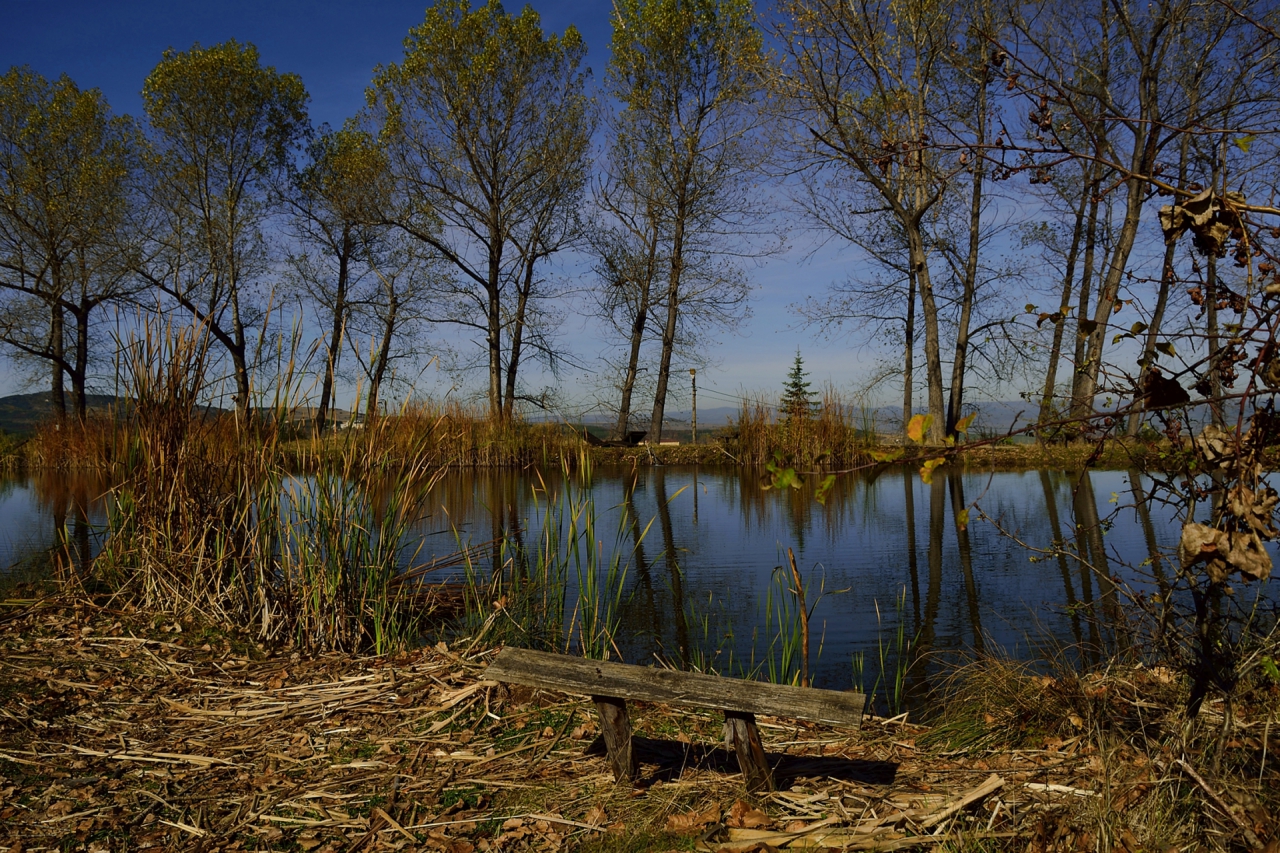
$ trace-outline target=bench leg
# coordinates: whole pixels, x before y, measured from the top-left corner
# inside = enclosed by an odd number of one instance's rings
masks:
[[[748,789],[752,791],[774,791],[774,786],[771,771],[767,762],[754,717],[751,713],[739,712],[725,712],[725,733],[727,747],[736,753]]]
[[[615,779],[618,783],[632,782],[638,777],[638,767],[633,751],[630,722],[625,699],[599,696],[592,697],[600,719],[602,734]]]

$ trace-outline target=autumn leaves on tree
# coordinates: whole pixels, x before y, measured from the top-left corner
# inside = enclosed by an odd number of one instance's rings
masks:
[[[546,32],[532,7],[513,14],[496,1],[437,0],[409,33],[402,56],[375,70],[364,108],[337,129],[311,126],[303,80],[265,64],[254,46],[235,42],[167,51],[143,84],[143,117],[114,116],[100,93],[16,67],[0,78],[0,343],[17,367],[46,378],[57,414],[84,413],[89,388],[108,374],[121,341],[145,316],[197,326],[242,416],[278,382],[265,367],[283,339],[294,339],[315,382],[316,425],[326,424],[340,383],[359,384],[368,411],[410,391],[416,367],[437,357],[460,377],[484,375],[478,394],[498,421],[532,405],[549,406],[555,389],[528,387],[529,366],[588,368],[621,436],[645,406],[650,440],[661,439],[673,374],[708,364],[711,338],[748,317],[754,262],[782,247],[786,227],[857,249],[832,284],[794,288],[800,322],[849,339],[868,356],[869,381],[901,389],[904,431],[923,396],[930,445],[956,437],[972,386],[1029,396],[1046,439],[1089,432],[1107,399],[1158,402],[1194,390],[1224,425],[1224,401],[1255,354],[1238,342],[1267,261],[1254,262],[1275,211],[1249,202],[1275,181],[1275,30],[1263,2],[1198,4],[1183,0],[1027,9],[998,2],[783,0],[766,9],[745,0],[617,0],[607,58],[593,80],[579,31]],[[1227,232],[1210,247],[1161,237],[1155,195],[1194,219],[1200,207]],[[562,331],[573,313],[603,318],[599,361],[591,367]],[[1124,428],[1134,435],[1144,421],[1142,406],[1130,407]]]

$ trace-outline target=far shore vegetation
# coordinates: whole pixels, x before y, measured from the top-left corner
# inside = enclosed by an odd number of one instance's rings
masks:
[[[610,432],[602,425],[519,417],[495,421],[482,407],[412,403],[388,414],[318,431],[310,420],[286,409],[258,411],[243,419],[232,412],[199,412],[228,443],[269,439],[284,464],[299,471],[317,470],[336,460],[352,445],[362,446],[384,467],[414,464],[451,468],[557,466],[562,458],[588,457],[596,464],[652,464],[762,467],[773,462],[814,474],[864,469],[886,464],[944,457],[947,464],[995,470],[1161,467],[1180,447],[1153,430],[1136,436],[1037,440],[1036,430],[1026,428],[1007,434],[980,436],[941,451],[903,441],[896,430],[878,430],[864,410],[843,404],[835,393],[829,393],[806,414],[780,417],[763,393],[736,418],[719,425],[701,424],[695,444],[688,425],[668,426],[662,443],[602,444]],[[0,464],[12,469],[113,469],[120,460],[118,451],[137,422],[127,406],[118,417],[94,411],[83,422],[46,420],[29,432],[0,432]]]

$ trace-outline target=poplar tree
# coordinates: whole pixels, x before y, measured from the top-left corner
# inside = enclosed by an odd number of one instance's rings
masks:
[[[585,44],[573,26],[560,35],[544,34],[538,14],[528,5],[515,17],[494,0],[472,10],[469,0],[439,0],[427,9],[423,22],[409,31],[403,62],[378,69],[368,97],[389,155],[399,199],[388,220],[442,256],[457,272],[453,285],[441,294],[450,301],[437,318],[472,332],[481,340],[487,367],[489,409],[494,418],[510,418],[518,391],[518,370],[530,350],[554,367],[558,357],[550,337],[556,314],[545,305],[551,293],[543,269],[546,260],[579,238],[578,210],[587,178],[594,109],[585,92]]]
[[[63,420],[67,413],[65,383],[70,378],[75,413],[84,421],[93,323],[102,305],[125,294],[128,288],[129,224],[133,210],[132,183],[137,163],[137,135],[129,118],[113,116],[99,89],[81,90],[67,75],[50,82],[29,68],[13,68],[0,78],[0,338],[17,356],[41,363],[49,372],[54,416]]]
[[[323,133],[308,146],[312,162],[295,176],[289,201],[293,212],[293,229],[303,251],[290,256],[293,276],[303,295],[312,303],[324,330],[322,383],[315,421],[317,429],[322,430],[333,402],[335,382],[353,309],[359,303],[361,285],[374,275],[375,256],[385,241],[387,228],[377,224],[390,191],[385,157],[369,134],[351,126],[338,131]]]
[[[618,124],[625,146],[644,173],[636,185],[640,203],[628,207],[641,212],[646,224],[639,231],[658,240],[643,256],[663,259],[661,291],[644,301],[661,319],[661,347],[648,440],[660,441],[672,361],[685,311],[729,318],[745,304],[742,277],[722,259],[727,255],[759,253],[759,249],[743,245],[763,215],[753,190],[768,153],[763,110],[765,55],[751,0],[619,0],[614,5],[612,56],[607,74],[610,93],[624,105]]]
[[[168,50],[144,83],[143,101],[150,128],[151,178],[147,187],[154,247],[140,271],[148,281],[194,318],[225,350],[231,362],[238,412],[247,414],[251,405],[252,327],[265,321],[260,290],[271,263],[265,224],[274,211],[272,193],[283,181],[290,161],[307,131],[307,94],[299,77],[262,65],[256,47],[232,41],[206,48],[197,44],[187,51]]]

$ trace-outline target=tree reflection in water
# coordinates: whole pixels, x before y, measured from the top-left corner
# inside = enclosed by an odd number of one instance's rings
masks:
[[[793,547],[808,590],[826,589],[812,616],[815,684],[838,688],[849,687],[853,654],[878,662],[880,645],[893,639],[900,626],[911,643],[904,688],[917,701],[948,656],[998,650],[1034,657],[1069,650],[1091,663],[1125,636],[1115,628],[1125,611],[1111,574],[1161,589],[1168,570],[1159,557],[1175,543],[1171,512],[1160,505],[1149,506],[1141,478],[1129,472],[1011,472],[992,475],[940,470],[927,485],[913,468],[841,476],[822,505],[814,500],[815,476],[798,489],[764,491],[759,470],[629,466],[594,470],[590,484],[604,559],[616,548],[629,568],[617,647],[628,661],[651,662],[656,654],[677,666],[708,665],[738,671],[765,647],[763,607],[773,572]],[[414,526],[419,561],[446,555],[463,545],[485,545],[489,570],[526,576],[547,510],[565,485],[558,470],[455,471],[443,476],[432,492],[433,513]],[[57,570],[82,572],[99,545],[109,484],[102,476],[47,472],[9,480],[0,493],[0,542],[20,542],[29,527],[44,531],[22,551],[48,554]],[[1050,559],[1031,561],[1027,551],[977,516],[963,526],[959,515],[978,493],[983,511],[1033,547],[1050,549]],[[1104,529],[1098,506],[1114,493],[1133,497],[1136,511],[1119,513]],[[1128,575],[1148,560],[1143,579]]]

